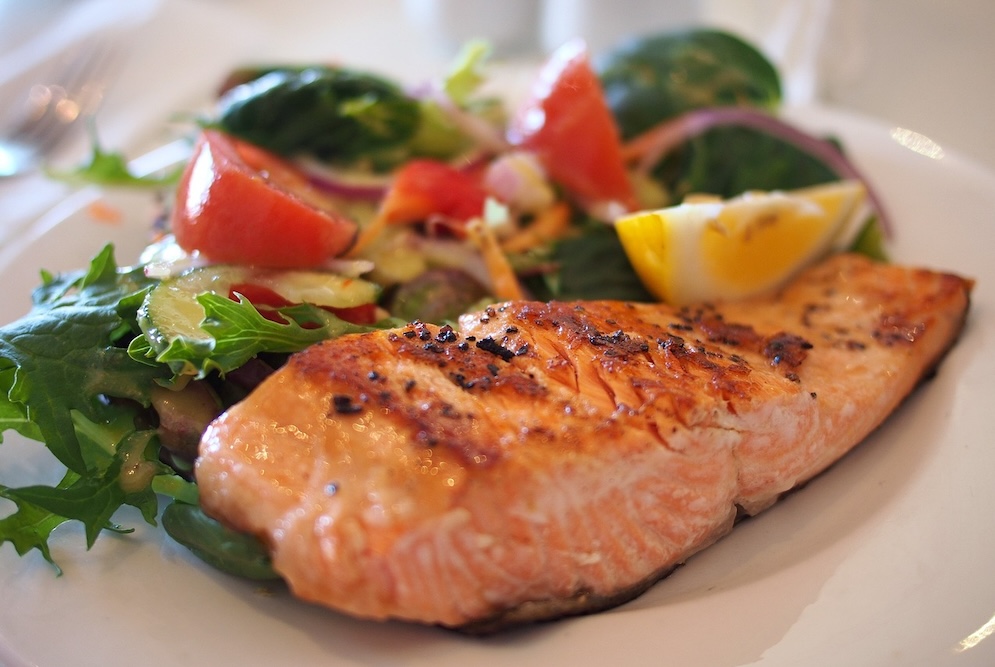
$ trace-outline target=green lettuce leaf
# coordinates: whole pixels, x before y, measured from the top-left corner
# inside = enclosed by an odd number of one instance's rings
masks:
[[[160,460],[160,445],[151,408],[151,388],[178,381],[174,368],[194,365],[202,375],[222,382],[225,375],[259,354],[287,354],[343,333],[367,331],[375,327],[351,324],[318,307],[303,305],[277,309],[283,321],[268,320],[249,302],[206,293],[197,297],[204,309],[203,337],[193,341],[178,338],[157,356],[138,325],[138,312],[147,293],[158,283],[139,267],[119,268],[110,244],[96,255],[86,270],[57,275],[42,272],[43,283],[33,294],[34,306],[26,316],[0,328],[0,432],[13,431],[44,444],[65,469],[61,483],[51,486],[38,484],[16,487],[0,482],[0,497],[15,503],[14,512],[0,518],[0,545],[10,542],[20,555],[35,548],[51,563],[48,541],[53,530],[67,520],[82,522],[89,548],[103,530],[129,532],[112,520],[116,512],[124,505],[136,507],[148,524],[156,525],[159,510],[157,492],[191,504],[197,502],[196,486]],[[398,325],[393,319],[375,326]]]
[[[400,321],[389,319],[373,326],[352,324],[316,306],[304,304],[275,309],[285,321],[280,322],[264,317],[248,300],[240,296],[238,301],[214,293],[204,293],[196,297],[206,313],[200,329],[209,336],[193,338],[179,336],[170,341],[168,347],[157,355],[144,338],[135,338],[129,351],[137,359],[154,358],[155,362],[168,365],[178,374],[194,374],[200,379],[213,372],[223,375],[241,366],[261,353],[287,354],[299,351],[321,341],[347,334],[400,325]]]
[[[176,184],[181,176],[183,165],[179,165],[163,174],[138,176],[131,172],[126,158],[121,153],[103,150],[94,133],[91,140],[91,155],[88,162],[72,169],[63,171],[49,169],[46,173],[50,178],[68,183],[75,186],[92,185],[119,187],[133,187],[156,188],[168,187]]]
[[[55,487],[39,485],[6,490],[5,496],[16,502],[50,512],[52,516],[78,520],[84,525],[88,547],[92,546],[100,531],[107,528],[117,531],[123,530],[109,520],[123,504],[135,506],[149,523],[154,525],[158,510],[156,497],[150,486],[154,475],[166,471],[166,466],[155,461],[158,445],[152,443],[155,431],[142,431],[129,434],[117,449],[109,465],[102,470],[83,475],[67,475],[69,482]]]
[[[459,105],[466,104],[474,93],[486,82],[487,76],[483,70],[484,64],[490,56],[491,50],[489,44],[481,40],[473,40],[464,45],[451,69],[443,81],[443,89],[454,102]]]
[[[0,520],[0,544],[11,542],[19,553],[36,548],[51,562],[47,541],[53,529],[69,519],[83,522],[89,546],[103,528],[119,530],[109,519],[124,504],[136,506],[147,520],[154,523],[157,510],[155,495],[150,490],[151,478],[166,469],[158,461],[158,444],[153,431],[136,431],[136,418],[149,402],[149,392],[155,382],[169,379],[168,368],[134,363],[125,348],[137,329],[133,308],[120,307],[153,284],[140,269],[118,268],[110,245],[95,256],[87,270],[56,276],[42,272],[43,284],[34,293],[34,308],[24,317],[0,328],[0,429],[15,431],[30,439],[41,441],[68,470],[58,486],[37,485],[15,488],[0,483],[0,496],[14,502],[16,511]]]
[[[5,419],[4,423],[26,436],[43,440],[51,452],[68,468],[83,475],[88,471],[87,458],[76,435],[72,415],[75,410],[94,423],[110,422],[120,408],[112,399],[124,399],[148,406],[150,388],[155,380],[168,377],[164,369],[134,363],[124,348],[138,324],[126,320],[118,310],[118,304],[123,298],[148,288],[151,283],[140,269],[117,269],[112,248],[108,245],[93,259],[88,270],[59,276],[44,275],[44,284],[34,293],[34,308],[24,318],[0,328],[0,384],[7,388],[6,401],[0,401],[0,417]]]
[[[47,561],[56,567],[57,571],[61,572],[52,557],[47,541],[52,531],[69,519],[57,515],[12,496],[10,488],[0,485],[0,496],[16,502],[17,512],[0,519],[0,543],[11,542],[18,554],[22,556],[36,548]]]

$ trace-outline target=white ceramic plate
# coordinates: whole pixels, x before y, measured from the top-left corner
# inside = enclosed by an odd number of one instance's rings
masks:
[[[880,190],[898,226],[893,250],[896,260],[958,271],[978,279],[973,310],[965,334],[933,380],[920,389],[879,432],[828,472],[763,515],[745,523],[634,602],[602,614],[543,625],[488,639],[473,639],[432,628],[362,622],[295,601],[277,586],[261,587],[212,572],[135,515],[124,511],[115,518],[137,529],[127,537],[104,535],[88,553],[80,530],[71,524],[57,530],[52,552],[66,573],[59,579],[36,552],[20,559],[9,545],[0,548],[0,664],[11,667],[174,665],[446,665],[663,664],[718,667],[741,665],[995,665],[995,639],[985,639],[995,624],[995,518],[995,449],[990,424],[995,377],[991,338],[995,317],[995,177],[951,154],[934,160],[899,144],[887,127],[836,112],[810,109],[793,113],[798,123],[838,133]],[[119,261],[133,261],[145,241],[151,207],[145,195],[108,195],[106,201],[121,208],[128,222],[111,227],[88,216],[87,205],[98,194],[89,192],[63,204],[0,251],[0,323],[13,320],[25,311],[40,268],[59,270],[82,267],[108,239],[117,243]],[[49,456],[40,447],[9,434],[0,448],[0,476],[8,485],[54,479]]]

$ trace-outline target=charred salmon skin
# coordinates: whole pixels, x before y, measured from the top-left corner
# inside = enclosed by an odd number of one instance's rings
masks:
[[[956,338],[966,318],[972,282],[954,275],[876,263],[854,255],[838,255],[809,270],[780,293],[763,299],[676,309],[664,305],[611,302],[507,302],[461,318],[459,330],[417,323],[389,331],[346,336],[302,351],[206,430],[195,470],[204,510],[237,529],[260,536],[294,595],[352,615],[373,619],[401,619],[483,632],[525,622],[599,610],[626,601],[731,529],[738,514],[755,514],[832,464],[874,430],[935,367]]]

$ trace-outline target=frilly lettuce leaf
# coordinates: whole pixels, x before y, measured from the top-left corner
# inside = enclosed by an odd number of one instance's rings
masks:
[[[51,563],[48,541],[54,528],[71,519],[83,523],[88,547],[92,545],[102,530],[128,532],[113,522],[113,516],[124,504],[136,507],[148,523],[155,524],[158,512],[157,493],[196,503],[196,488],[159,459],[159,441],[150,410],[152,387],[177,382],[176,368],[196,367],[200,378],[214,373],[218,379],[260,353],[291,353],[327,338],[374,328],[350,324],[317,307],[302,305],[278,309],[283,323],[265,318],[249,301],[208,294],[197,296],[207,314],[201,326],[208,337],[195,344],[180,339],[156,356],[138,325],[137,314],[145,295],[158,281],[147,277],[141,267],[119,268],[110,244],[94,257],[87,269],[59,275],[42,272],[42,284],[33,294],[34,306],[23,318],[0,328],[0,433],[12,431],[42,443],[66,469],[60,484],[13,487],[0,480],[0,497],[15,503],[14,512],[0,518],[0,545],[9,541],[20,555],[35,548]],[[388,320],[377,326],[396,325]]]
[[[168,365],[177,376],[192,375],[201,380],[212,372],[222,375],[238,368],[261,353],[287,354],[299,351],[321,341],[350,333],[356,333],[402,324],[396,320],[388,319],[374,326],[352,324],[321,308],[308,304],[303,304],[279,308],[272,311],[282,316],[282,322],[265,317],[246,299],[240,295],[238,302],[213,292],[197,295],[198,301],[204,309],[205,317],[199,328],[209,337],[188,338],[181,336],[174,338],[165,349],[157,353],[143,337],[133,339],[129,352],[136,361]]]
[[[35,485],[15,488],[0,483],[0,496],[14,502],[16,511],[0,520],[0,544],[10,541],[19,553],[36,548],[51,562],[47,541],[53,529],[71,518],[83,522],[89,546],[103,529],[118,529],[109,519],[122,504],[136,505],[147,520],[154,522],[157,509],[155,496],[149,489],[152,477],[165,468],[157,460],[158,445],[153,432],[137,430],[134,417],[148,402],[152,384],[169,376],[166,368],[135,364],[124,347],[137,329],[133,311],[119,305],[147,289],[151,283],[139,269],[118,269],[111,246],[106,246],[85,270],[57,276],[42,272],[43,284],[34,292],[34,306],[26,316],[0,329],[0,427],[42,442],[67,470],[61,483],[55,486]],[[134,478],[137,470],[146,474]]]

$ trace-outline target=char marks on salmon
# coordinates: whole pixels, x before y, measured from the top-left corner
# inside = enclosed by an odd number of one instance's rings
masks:
[[[459,329],[416,323],[390,331],[344,336],[297,354],[244,401],[214,421],[202,440],[196,472],[204,510],[237,529],[258,535],[271,551],[274,566],[298,597],[371,620],[394,618],[484,632],[519,623],[593,611],[624,602],[731,529],[738,513],[755,514],[835,462],[879,425],[935,366],[955,340],[967,315],[971,282],[955,275],[875,263],[855,255],[839,255],[809,270],[779,294],[745,301],[679,309],[663,305],[613,302],[508,302],[461,318]]]

